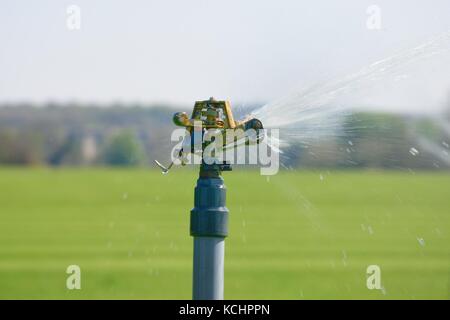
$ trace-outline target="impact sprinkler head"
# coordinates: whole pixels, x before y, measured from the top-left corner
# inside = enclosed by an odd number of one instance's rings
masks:
[[[183,147],[179,150],[177,159],[184,165],[186,164],[186,158],[189,153],[194,153],[194,132],[200,129],[202,137],[210,130],[222,136],[223,148],[234,147],[238,146],[237,141],[240,141],[247,145],[260,143],[264,138],[263,125],[261,121],[255,118],[249,117],[240,121],[235,121],[231,109],[231,104],[227,101],[219,101],[212,98],[202,101],[196,101],[190,119],[186,112],[178,112],[173,115],[173,123],[177,126],[186,127],[186,135],[184,139],[191,139],[185,144],[183,140]],[[156,165],[161,169],[163,174],[167,174],[173,165],[174,161],[167,167],[163,166],[159,161],[155,160]],[[231,169],[230,164],[224,163],[217,166],[218,171],[226,171]],[[210,142],[202,142],[201,148],[203,152]],[[226,134],[231,131],[231,135]]]
[[[226,206],[226,188],[220,172],[231,170],[231,164],[226,162],[222,156],[226,155],[225,151],[243,144],[258,144],[263,140],[264,136],[263,126],[260,120],[250,117],[241,121],[235,121],[228,101],[219,101],[212,98],[208,100],[196,102],[191,117],[184,112],[175,113],[173,117],[174,124],[185,128],[186,132],[182,142],[182,147],[178,151],[177,156],[167,168],[155,159],[155,162],[164,174],[168,173],[175,160],[183,165],[187,164],[187,154],[201,155],[200,173],[194,192],[194,207],[190,212],[190,235],[194,237],[193,264],[193,300],[214,300],[223,299],[224,275],[224,241],[228,234],[228,221],[229,211]],[[215,150],[212,154],[206,148]]]

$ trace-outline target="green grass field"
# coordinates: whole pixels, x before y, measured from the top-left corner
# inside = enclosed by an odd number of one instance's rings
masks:
[[[427,298],[448,299],[450,295],[450,175],[441,173],[351,172],[313,172],[281,173],[268,179],[257,172],[237,170],[224,175],[228,191],[228,206],[230,210],[230,235],[226,241],[225,299],[354,299],[416,299]],[[187,299],[191,296],[192,239],[189,235],[189,211],[193,204],[193,189],[197,175],[190,169],[176,169],[165,177],[156,171],[99,169],[20,169],[2,168],[0,175],[0,298],[56,298],[69,299],[92,298]],[[66,290],[66,267],[72,264],[80,265],[82,273],[82,290]],[[381,266],[383,290],[368,290],[366,286],[366,267],[373,264]]]

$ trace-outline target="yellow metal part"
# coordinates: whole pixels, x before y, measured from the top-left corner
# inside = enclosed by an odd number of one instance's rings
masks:
[[[184,126],[191,130],[195,125],[196,123],[201,122],[203,128],[231,129],[235,128],[237,124],[234,119],[229,101],[218,101],[211,98],[208,100],[200,101],[196,101],[194,107],[191,117],[190,119],[186,113],[177,113],[174,117],[174,123],[179,126]]]

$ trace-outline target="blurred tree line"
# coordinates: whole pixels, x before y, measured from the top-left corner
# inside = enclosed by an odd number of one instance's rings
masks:
[[[175,108],[168,106],[115,106],[105,107],[69,105],[65,106],[50,105],[38,107],[24,105],[0,106],[0,164],[23,165],[42,165],[59,166],[63,165],[82,166],[108,165],[117,166],[126,166],[149,165],[153,159],[168,161],[174,143],[169,140],[174,126],[171,121],[173,112],[182,110],[189,111],[191,107]],[[439,121],[426,117],[373,113],[355,113],[346,115],[342,120],[342,125],[329,135],[312,140],[299,140],[291,143],[284,149],[281,159],[284,167],[348,168],[431,169],[448,168],[450,164],[449,152],[450,136],[448,129],[450,118],[450,109],[446,116],[448,120]]]
[[[164,106],[148,108],[135,106],[127,107],[120,106],[104,107],[57,106],[51,105],[40,107],[22,105],[0,106],[0,163],[20,165],[50,165],[54,166],[65,165],[146,165],[150,159],[157,157],[161,158],[160,152],[166,157],[170,150],[170,139],[172,110]]]

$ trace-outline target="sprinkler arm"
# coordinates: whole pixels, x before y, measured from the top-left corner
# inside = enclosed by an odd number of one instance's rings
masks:
[[[154,162],[162,171],[163,174],[167,174],[174,164],[174,160],[172,160],[170,164],[166,167],[159,162],[159,161],[155,159]],[[178,159],[182,158],[183,150],[184,149],[181,149],[178,154]],[[184,165],[183,161],[182,164]]]
[[[167,174],[173,165],[174,163],[173,164],[173,160],[167,168],[160,163],[159,161],[155,160],[154,159],[155,164],[161,169],[163,174]]]

